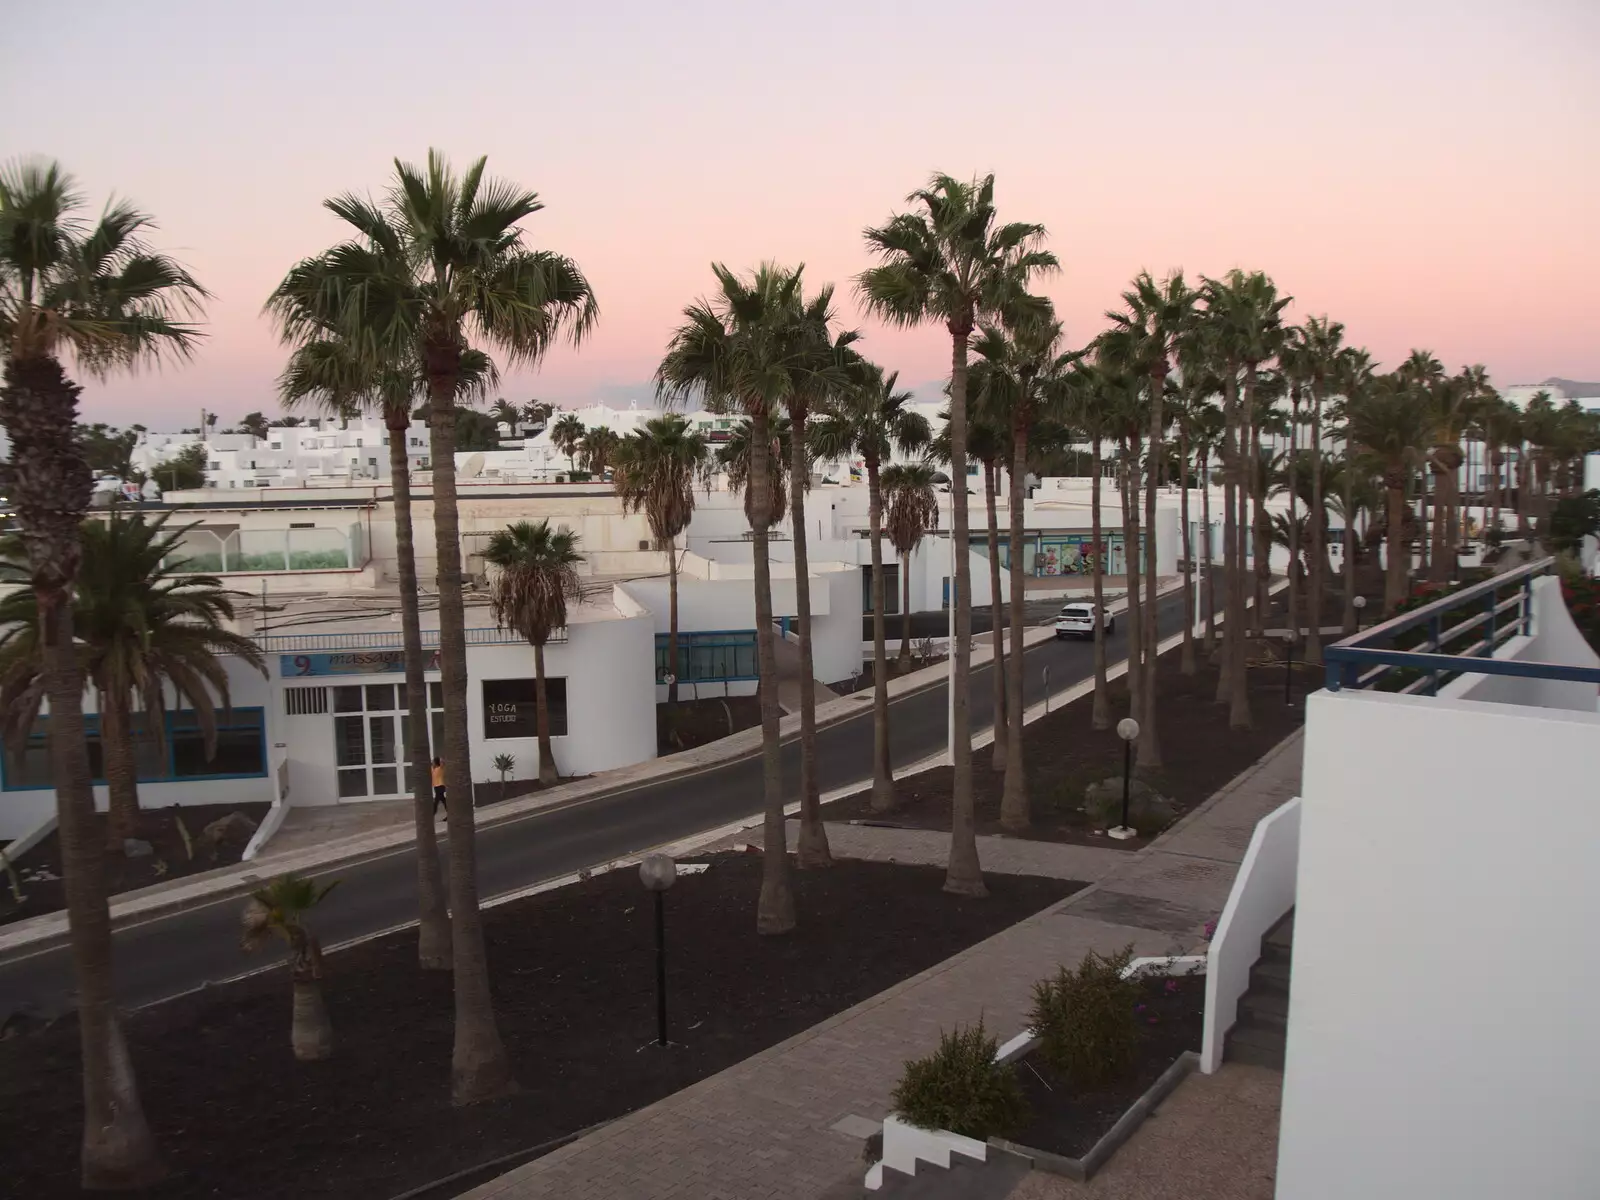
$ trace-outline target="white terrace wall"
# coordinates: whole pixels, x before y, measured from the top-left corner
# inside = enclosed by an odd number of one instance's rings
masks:
[[[1292,991],[1277,1180],[1278,1200],[1408,1200],[1425,1195],[1464,1200],[1576,1200],[1596,1196],[1593,1122],[1595,1065],[1600,1062],[1600,1030],[1588,1015],[1600,987],[1600,959],[1593,951],[1595,917],[1594,856],[1600,833],[1593,768],[1600,745],[1600,715],[1452,699],[1325,691],[1308,697]]]
[[[1531,635],[1510,639],[1494,657],[1513,661],[1538,662],[1585,667],[1600,667],[1600,660],[1576,626],[1562,598],[1558,577],[1546,576],[1533,580],[1533,618]],[[1526,677],[1465,674],[1441,689],[1440,696],[1592,713],[1596,711],[1597,691],[1595,684]]]

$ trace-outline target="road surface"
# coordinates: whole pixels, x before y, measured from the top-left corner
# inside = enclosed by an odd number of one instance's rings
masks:
[[[480,895],[486,899],[761,814],[762,802],[760,752],[706,770],[482,828],[477,837]],[[239,898],[235,896],[119,929],[115,934],[118,998],[126,1007],[149,1004],[266,964],[239,950]],[[403,924],[415,918],[415,851],[404,848],[329,871],[341,884],[317,910],[316,925],[327,946]],[[23,1006],[40,1017],[64,1012],[72,1006],[72,975],[69,951],[64,946],[0,963],[0,1017]],[[947,688],[943,683],[898,698],[891,706],[891,753],[897,768],[942,752],[947,742]],[[818,731],[818,782],[823,793],[870,779],[872,716],[870,704],[860,714]],[[1027,651],[1023,684],[1029,705],[1043,699],[1046,666],[1053,692],[1092,676],[1092,643],[1052,639]],[[973,730],[987,729],[993,719],[988,666],[972,673],[971,718]],[[1158,611],[1162,638],[1182,629],[1182,593],[1165,598]],[[799,746],[792,740],[782,748],[787,789],[797,790]],[[1108,646],[1112,663],[1125,657],[1126,621],[1120,618]]]

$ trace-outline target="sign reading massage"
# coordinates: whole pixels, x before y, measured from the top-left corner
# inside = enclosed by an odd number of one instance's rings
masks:
[[[280,676],[284,678],[322,676],[402,673],[405,668],[404,650],[384,650],[280,655]],[[439,666],[439,652],[436,648],[429,656],[424,670],[437,670]]]

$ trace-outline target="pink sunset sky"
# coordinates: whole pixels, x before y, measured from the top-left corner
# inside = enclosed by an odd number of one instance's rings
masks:
[[[212,409],[226,426],[251,409],[273,412],[282,351],[259,307],[288,266],[344,236],[320,201],[344,190],[381,190],[395,155],[418,161],[435,145],[459,164],[487,153],[491,172],[537,190],[548,208],[525,224],[530,242],[576,257],[597,291],[603,316],[594,338],[504,382],[504,395],[576,404],[648,396],[650,375],[681,308],[709,285],[708,263],[805,262],[810,281],[838,283],[842,319],[865,329],[869,353],[932,396],[949,357],[942,330],[890,331],[860,317],[848,283],[867,262],[859,231],[886,218],[933,171],[996,174],[1002,218],[1043,222],[1065,270],[1045,283],[1075,344],[1088,340],[1135,271],[1265,269],[1296,301],[1291,316],[1327,312],[1388,365],[1419,345],[1452,367],[1483,361],[1501,385],[1547,377],[1600,379],[1600,75],[1600,5],[1591,0],[1351,0],[1319,5],[1286,2],[970,3],[638,3],[344,2],[107,3],[25,6],[9,13],[0,60],[0,158],[49,154],[75,174],[96,208],[114,190],[158,217],[157,244],[177,254],[212,292],[205,343],[191,364],[85,386],[87,419],[175,428]]]

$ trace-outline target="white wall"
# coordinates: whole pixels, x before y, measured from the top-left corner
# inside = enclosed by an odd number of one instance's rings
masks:
[[[814,569],[813,588],[824,587],[828,595],[828,610],[826,614],[814,616],[812,622],[812,651],[815,678],[826,684],[841,682],[860,670],[862,662],[862,619],[861,572],[858,566],[839,563],[822,564]]]
[[[1509,639],[1494,657],[1516,661],[1538,662],[1600,668],[1600,660],[1573,621],[1561,595],[1560,580],[1552,575],[1533,580],[1533,634]],[[1466,673],[1441,689],[1440,696],[1592,713],[1596,710],[1597,690],[1595,684],[1544,679]],[[1502,626],[1515,616],[1512,612],[1502,617]]]
[[[1277,1180],[1279,1200],[1411,1200],[1415,1198],[1576,1200],[1595,1196],[1594,1068],[1600,1061],[1600,1032],[1588,1014],[1600,986],[1600,960],[1594,953],[1594,847],[1600,844],[1600,814],[1593,774],[1600,715],[1467,701],[1342,691],[1309,696],[1292,989]]]

